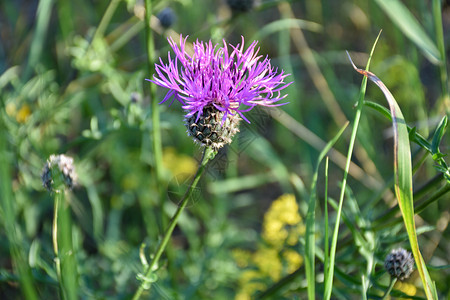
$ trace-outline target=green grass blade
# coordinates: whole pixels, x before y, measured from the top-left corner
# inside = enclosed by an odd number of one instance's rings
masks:
[[[282,31],[288,30],[292,28],[296,28],[300,27],[300,28],[314,32],[319,32],[323,29],[321,25],[315,22],[307,21],[299,19],[295,19],[285,18],[287,19],[278,20],[270,23],[261,28],[250,40],[261,40],[270,35],[277,32]]]
[[[408,235],[411,247],[422,282],[428,299],[438,299],[434,283],[431,279],[428,272],[423,258],[420,252],[417,237],[414,219],[414,208],[412,186],[412,168],[408,129],[402,113],[397,103],[391,93],[380,79],[371,72],[359,69],[351,62],[356,71],[368,78],[378,86],[384,94],[388,102],[392,117],[394,136],[394,163],[395,191]]]
[[[21,290],[25,299],[34,300],[38,299],[38,295],[35,288],[30,267],[28,263],[24,249],[21,246],[21,242],[20,240],[15,217],[15,201],[12,189],[11,166],[11,155],[8,150],[7,141],[6,127],[4,126],[3,119],[0,119],[0,204],[0,214],[2,223],[5,228],[5,232],[9,242],[9,250],[11,254],[14,271],[18,273]]]
[[[58,230],[57,234],[58,244],[58,258],[61,263],[61,277],[64,295],[67,300],[74,300],[78,299],[78,279],[77,264],[75,256],[75,252],[72,239],[72,228],[71,211],[68,199],[68,192],[63,190],[58,193],[55,193],[55,202],[57,197],[59,198],[57,203],[59,203],[57,208],[59,216],[57,220],[58,224]]]
[[[348,125],[349,122],[346,122],[344,126],[340,130],[334,137],[331,141],[329,141],[325,147],[321,152],[316,163],[315,170],[312,181],[311,185],[311,189],[306,220],[305,245],[305,266],[306,276],[308,283],[308,298],[315,300],[315,218],[316,196],[316,188],[319,169],[320,164],[323,159],[328,152],[333,146],[340,137]]]
[[[37,13],[37,19],[36,30],[34,34],[30,49],[28,62],[24,73],[25,83],[31,74],[32,70],[38,63],[44,47],[45,42],[45,38],[48,31],[47,29],[50,21],[53,3],[53,0],[40,0],[39,3]]]
[[[417,20],[402,2],[398,0],[376,0],[376,2],[383,10],[397,27],[419,48],[421,49],[428,60],[434,64],[437,64],[441,62],[441,56],[435,43],[431,39]]]
[[[445,43],[443,29],[442,15],[441,0],[432,0],[432,8],[436,39],[437,47],[439,51],[442,63],[439,65],[440,71],[440,76],[442,92],[442,96],[440,101],[444,103],[450,98],[449,91],[448,73],[446,61]],[[446,113],[450,115],[450,109],[449,105],[446,105]]]
[[[329,261],[329,265],[325,265],[324,267],[327,271],[326,270],[327,275],[324,279],[324,299],[330,299],[331,295],[334,273],[335,257],[337,245],[337,239],[338,237],[340,220],[342,212],[343,202],[345,191],[347,179],[357,132],[362,111],[366,89],[367,79],[363,78],[361,85],[360,93],[353,127],[349,145],[348,150],[346,164],[344,171],[344,173],[337,212],[335,226],[333,233],[330,251]],[[367,69],[369,68],[372,56],[376,45],[380,35],[381,30],[373,45],[366,68]]]
[[[324,264],[326,267],[329,263],[329,229],[328,208],[328,171],[329,159],[327,156],[325,164],[325,183],[324,204],[324,227],[325,225],[324,234]],[[324,271],[324,278],[328,277],[327,276],[327,268],[325,268]]]

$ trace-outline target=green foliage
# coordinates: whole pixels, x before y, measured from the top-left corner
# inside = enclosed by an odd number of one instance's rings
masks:
[[[424,1],[261,1],[249,12],[232,14],[224,1],[104,1],[43,0],[24,5],[17,1],[0,1],[0,294],[7,299],[130,299],[142,285],[143,299],[323,299],[380,299],[389,288],[390,279],[383,267],[384,257],[394,248],[402,247],[414,252],[417,271],[408,280],[395,284],[389,295],[408,299],[443,298],[449,297],[448,224],[450,184],[448,114],[448,22],[442,20],[449,10],[438,0]],[[259,54],[271,58],[274,66],[290,72],[287,105],[271,109],[254,109],[247,114],[252,124],[243,123],[232,144],[219,152],[209,164],[179,218],[163,252],[156,249],[198,167],[202,151],[186,134],[179,103],[158,105],[166,93],[144,80],[152,77],[154,60],[167,60],[168,35],[178,39],[178,34],[189,35],[188,42],[225,39],[234,45],[244,35],[246,43],[259,38]],[[53,153],[73,156],[79,179],[78,186],[60,198],[42,188],[41,175],[45,161]],[[373,85],[359,91],[359,80],[345,54],[347,49],[357,65],[365,65],[376,34],[383,29],[370,66],[391,99],[392,109],[385,108],[383,95]],[[168,5],[177,13],[177,22],[169,29],[162,28],[154,16]],[[324,175],[320,164],[326,153],[328,164]],[[353,132],[341,131],[348,119]],[[55,251],[53,238],[58,237],[59,251]],[[289,195],[285,206],[281,195]]]

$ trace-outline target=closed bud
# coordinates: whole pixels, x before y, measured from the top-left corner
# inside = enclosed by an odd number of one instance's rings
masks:
[[[189,117],[186,117],[185,122],[188,134],[194,139],[194,141],[204,146],[212,147],[216,152],[225,145],[231,143],[234,136],[239,130],[238,126],[241,118],[237,115],[227,114],[225,120],[222,119],[226,113],[225,111],[220,111],[212,105],[205,106],[202,113],[198,118],[196,114]]]
[[[62,188],[61,185],[65,186],[70,189],[76,184],[77,180],[77,175],[73,163],[73,158],[62,154],[60,155],[51,155],[44,166],[43,171],[41,177],[43,186],[50,192]]]
[[[391,276],[401,280],[405,280],[409,277],[413,270],[414,264],[414,260],[412,254],[404,249],[400,248],[391,251],[391,253],[386,257],[384,265],[386,270]]]

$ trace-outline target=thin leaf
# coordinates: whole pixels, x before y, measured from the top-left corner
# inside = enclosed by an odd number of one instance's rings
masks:
[[[314,300],[315,298],[315,218],[316,196],[316,188],[319,169],[320,164],[322,160],[342,134],[350,122],[346,122],[344,125],[331,141],[329,141],[325,147],[321,152],[316,163],[315,170],[312,181],[311,186],[311,192],[309,200],[307,215],[306,219],[305,248],[305,266],[306,276],[308,283],[308,298]]]
[[[411,155],[409,141],[409,136],[406,123],[399,107],[393,96],[384,84],[376,75],[369,71],[358,69],[354,64],[349,55],[348,56],[355,70],[369,79],[377,85],[384,94],[388,102],[392,116],[394,136],[394,163],[395,191],[408,235],[411,247],[422,282],[428,299],[438,299],[434,283],[431,279],[428,272],[424,261],[419,249],[414,218],[414,210],[412,186],[412,172]]]
[[[436,45],[431,39],[417,20],[404,4],[398,0],[376,0],[376,3],[379,5],[392,21],[417,47],[421,49],[428,60],[434,64],[437,64],[441,62],[441,57]]]
[[[337,246],[337,242],[339,231],[340,220],[342,212],[345,190],[351,159],[361,116],[366,89],[367,79],[363,78],[360,91],[355,118],[347,154],[346,165],[344,170],[344,174],[342,182],[338,210],[337,208],[336,220],[332,238],[329,261],[329,265],[324,266],[327,275],[324,280],[324,294],[323,299],[327,300],[331,298],[331,293],[333,284],[333,280],[335,264],[335,258]],[[373,45],[366,68],[368,70],[373,53],[381,32],[381,30]]]
[[[431,147],[432,154],[435,155],[440,153],[439,148],[439,146],[444,135],[447,127],[448,125],[448,120],[447,116],[444,116],[440,122],[433,136]]]

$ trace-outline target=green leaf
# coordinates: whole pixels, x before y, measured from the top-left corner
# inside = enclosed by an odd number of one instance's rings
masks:
[[[307,215],[306,219],[305,246],[305,266],[306,276],[308,283],[308,298],[314,300],[315,298],[315,262],[314,264],[315,256],[315,218],[316,196],[316,187],[320,163],[329,151],[340,137],[350,122],[346,122],[344,125],[331,141],[329,141],[319,155],[315,168],[311,185],[311,192],[309,200]]]
[[[355,70],[369,79],[377,85],[384,94],[388,102],[390,108],[392,119],[394,135],[394,165],[395,191],[408,235],[411,247],[422,282],[428,299],[438,299],[434,283],[431,279],[426,267],[425,262],[420,252],[418,243],[414,217],[413,189],[412,186],[412,168],[408,129],[402,113],[395,99],[385,85],[376,75],[369,71],[358,69],[353,63],[349,55],[349,58]]]
[[[444,135],[448,124],[448,120],[447,116],[444,116],[440,122],[433,136],[431,147],[431,150],[433,155],[438,154],[440,154],[439,147],[439,146]]]
[[[376,0],[375,2],[379,5],[392,21],[417,47],[421,49],[428,60],[434,64],[437,64],[441,62],[441,56],[435,43],[431,39],[417,20],[404,4],[398,0]]]

